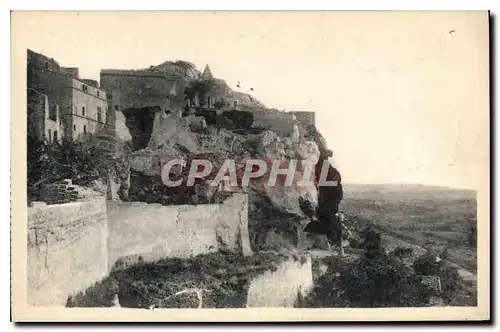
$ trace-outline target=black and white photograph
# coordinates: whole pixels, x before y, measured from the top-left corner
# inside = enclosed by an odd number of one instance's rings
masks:
[[[154,313],[156,321],[190,321],[167,309],[188,309],[194,320],[206,309],[221,309],[203,317],[211,321],[256,320],[263,311],[271,321],[273,309],[285,309],[282,320],[333,320],[347,320],[370,320],[370,309],[408,309],[407,313],[435,319],[489,319],[490,191],[489,13],[485,11],[343,12],[323,11],[12,11],[12,54],[13,73],[12,130],[13,143],[12,182],[13,187],[12,241],[13,319],[70,320],[73,314],[93,312],[92,321],[104,319],[120,321]],[[246,309],[238,312],[237,316],[222,309]]]

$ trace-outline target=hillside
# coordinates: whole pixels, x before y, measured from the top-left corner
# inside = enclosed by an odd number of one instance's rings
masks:
[[[416,184],[362,184],[344,183],[345,194],[351,198],[357,198],[376,199],[382,195],[386,198],[390,197],[393,199],[442,199],[445,197],[451,199],[476,199],[476,190],[460,189],[438,186],[432,186]]]
[[[472,271],[476,271],[477,250],[471,236],[471,232],[475,231],[477,222],[477,207],[475,191],[430,186],[414,185],[370,185],[346,184],[344,198],[341,204],[341,210],[361,221],[379,226],[386,232],[428,249],[434,249],[438,251],[447,248],[451,261]]]

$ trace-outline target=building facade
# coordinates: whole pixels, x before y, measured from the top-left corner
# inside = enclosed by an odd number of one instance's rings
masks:
[[[86,140],[96,135],[105,128],[108,109],[106,94],[103,90],[95,86],[91,86],[77,79],[71,79],[70,86],[71,101],[72,111],[67,113],[67,121],[70,128],[67,132],[69,137],[74,141]]]
[[[62,68],[57,62],[42,55],[28,50],[28,91],[33,90],[47,97],[49,110],[49,115],[55,114],[50,112],[52,105],[57,105],[57,122],[59,126],[57,137],[61,136],[70,141],[83,141],[91,139],[107,126],[106,122],[108,109],[107,97],[105,91],[99,87],[96,81],[88,80],[83,80],[78,77],[78,68]],[[50,131],[56,130],[55,127]]]

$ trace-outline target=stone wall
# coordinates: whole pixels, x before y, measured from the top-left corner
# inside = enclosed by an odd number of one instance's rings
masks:
[[[122,111],[121,106],[121,91],[114,89],[109,90],[107,91],[108,105],[108,113],[106,119],[108,125],[107,127],[113,137],[115,137],[123,141],[131,140],[131,135],[129,130],[126,124],[126,118]]]
[[[47,205],[43,203],[35,203],[28,210],[28,305],[34,306],[53,305],[65,305],[68,295],[81,291],[107,275],[108,270],[106,245],[107,235],[106,204],[105,197],[95,197],[87,201],[53,205]]]
[[[289,112],[294,115],[295,115],[298,121],[300,121],[301,124],[305,126],[314,126],[315,124],[315,112],[309,111],[296,111],[292,112]]]
[[[28,304],[32,306],[54,305],[64,306],[69,296],[82,291],[106,277],[114,264],[119,260],[127,265],[140,261],[151,262],[170,257],[185,258],[221,250],[233,251],[247,256],[251,255],[248,230],[248,195],[235,193],[222,204],[201,205],[163,206],[157,204],[135,203],[111,204],[107,209],[105,197],[98,196],[82,202],[52,205],[36,202],[28,211]],[[290,258],[271,270],[251,280],[247,295],[247,307],[294,307],[298,297],[308,295],[312,286],[311,257],[306,256]]]
[[[114,90],[119,90],[122,98],[113,105],[118,105],[120,111],[129,108],[160,107],[163,111],[182,107],[184,104],[184,88],[187,82],[177,77],[156,72],[115,70],[102,70],[100,76],[100,83],[102,88],[106,91],[110,92]]]
[[[45,141],[49,144],[57,140],[60,144],[64,135],[64,129],[62,125],[62,116],[60,113],[60,107],[53,100],[49,100],[48,96],[39,92],[31,88],[27,88],[28,124],[28,129],[32,135],[40,141]],[[55,113],[55,118],[50,116],[51,111]]]
[[[253,123],[253,127],[261,127],[269,129],[277,133],[287,135],[291,135],[294,129],[293,122],[293,114],[274,110],[264,110],[266,111],[253,112],[254,119]]]
[[[297,305],[297,301],[300,297],[304,298],[309,294],[313,287],[312,265],[311,256],[306,256],[291,258],[279,265],[276,271],[270,271],[250,281],[250,285],[247,295],[247,308],[278,307],[283,307],[292,308]]]
[[[240,252],[246,255],[251,255],[248,230],[248,203],[247,196],[242,194],[235,194],[222,204],[166,206],[136,202],[111,205],[108,210],[109,237],[108,242],[108,263],[110,267],[119,259],[133,263],[141,258],[145,263],[169,257],[187,258],[200,254],[214,252],[223,249]]]
[[[49,105],[47,95],[40,93],[36,90],[28,87],[27,92],[27,118],[28,122],[27,126],[28,134],[40,141],[44,141],[47,139],[44,126],[46,117],[48,113],[48,109]]]

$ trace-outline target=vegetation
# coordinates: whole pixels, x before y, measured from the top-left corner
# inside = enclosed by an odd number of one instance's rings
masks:
[[[115,294],[119,295],[121,307],[141,308],[160,307],[189,307],[191,303],[168,303],[164,300],[178,292],[189,289],[202,289],[210,291],[203,295],[203,308],[245,308],[247,288],[251,279],[265,271],[273,270],[289,256],[277,253],[260,253],[247,257],[229,252],[218,252],[210,254],[200,255],[189,259],[171,258],[152,263],[139,263],[128,267],[125,262],[118,262],[109,277],[84,291],[69,298],[67,302],[67,307],[110,307]]]
[[[443,262],[436,264],[435,257],[428,255],[417,261],[412,265],[402,258],[401,253],[407,253],[407,248],[398,248],[390,254],[382,254],[372,258],[363,257],[351,259],[342,257],[331,257],[324,259],[320,263],[328,265],[328,269],[326,273],[318,277],[313,292],[306,298],[304,307],[418,307],[427,306],[431,295],[437,296],[443,299],[443,304],[451,306],[476,306],[476,297],[467,292],[455,268],[447,265]],[[441,285],[441,292],[423,283],[421,275],[439,277]]]
[[[216,100],[213,105],[214,108],[217,109],[221,109],[225,107],[226,103],[224,99],[223,98],[219,98],[221,99]]]
[[[71,179],[76,185],[88,186],[95,180],[101,179],[109,169],[117,169],[120,165],[120,158],[124,156],[129,147],[130,143],[124,143],[122,149],[115,153],[106,150],[94,142],[65,142],[62,144],[55,143],[51,145],[44,144],[31,136],[28,136],[27,143],[27,173],[28,195],[29,199],[36,197],[40,186],[47,184],[54,183],[64,179]]]
[[[192,63],[187,61],[179,60],[178,60],[174,62],[174,64],[182,69],[187,72],[190,71],[196,70],[196,66]]]

